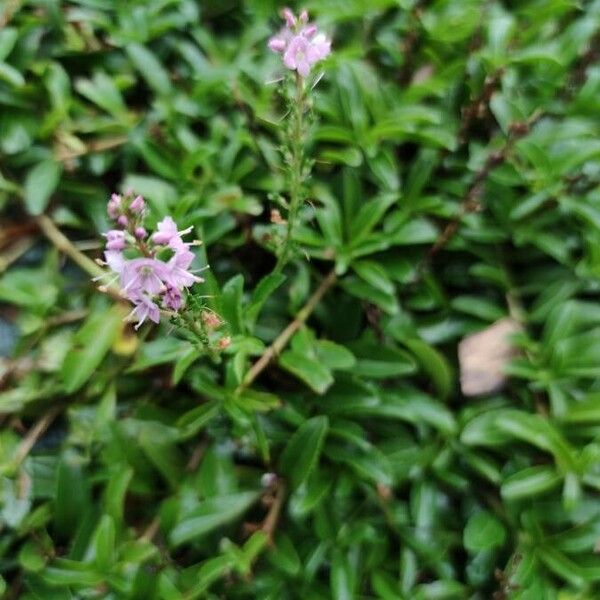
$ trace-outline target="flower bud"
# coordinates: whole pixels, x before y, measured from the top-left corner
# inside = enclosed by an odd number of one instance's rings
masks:
[[[123,231],[117,230],[111,230],[106,233],[107,242],[106,247],[107,250],[112,250],[121,251],[126,247],[125,234]]]
[[[126,228],[128,224],[128,220],[126,216],[124,215],[120,215],[117,220],[117,224],[122,227],[125,228]]]
[[[218,343],[218,347],[221,351],[227,348],[231,345],[231,338],[228,336],[224,336],[226,337],[221,338]]]
[[[131,203],[129,207],[130,211],[135,214],[141,214],[145,207],[145,202],[142,196],[138,195]]]
[[[216,329],[220,326],[222,322],[218,316],[214,312],[208,311],[202,311],[201,318],[205,326],[210,330]]]
[[[292,28],[296,27],[296,18],[291,9],[286,7],[282,11],[282,15],[286,22],[287,27]]]
[[[138,226],[140,227],[136,227],[135,232],[134,231],[135,236],[138,240],[142,240],[146,238],[147,234],[147,232],[144,227]]]
[[[108,203],[107,208],[107,213],[111,219],[116,219],[119,217],[121,210],[121,196],[117,194],[113,193]]]

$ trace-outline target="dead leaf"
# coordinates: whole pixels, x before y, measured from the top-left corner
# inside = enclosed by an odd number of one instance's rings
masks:
[[[460,371],[461,392],[466,396],[476,396],[498,392],[506,383],[505,367],[517,351],[510,340],[510,336],[522,330],[518,322],[511,318],[506,318],[498,321],[484,330],[468,336],[459,343],[458,351]]]

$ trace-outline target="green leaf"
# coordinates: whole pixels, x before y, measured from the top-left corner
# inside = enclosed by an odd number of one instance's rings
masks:
[[[498,519],[488,512],[483,511],[475,514],[469,518],[463,534],[463,540],[465,548],[471,552],[478,552],[484,550],[488,550],[503,545],[506,537],[506,533],[504,528]]]
[[[385,270],[379,263],[371,260],[360,260],[352,262],[352,267],[359,276],[372,286],[387,294],[395,294],[395,286]]]
[[[344,346],[328,340],[318,340],[315,345],[315,352],[318,360],[328,368],[334,370],[349,370],[356,364],[356,360],[353,354]]]
[[[290,480],[292,489],[298,488],[311,475],[318,463],[329,426],[329,422],[327,416],[315,416],[303,423],[290,439],[281,457],[281,469]]]
[[[450,366],[444,356],[433,347],[419,339],[407,339],[403,341],[404,345],[413,353],[425,371],[433,381],[441,397],[445,399],[449,396],[453,388],[454,382],[453,373]]]
[[[221,314],[233,334],[243,333],[242,304],[242,299],[244,280],[242,275],[236,275],[224,284],[222,290],[221,301]]]
[[[312,359],[304,354],[290,350],[285,352],[280,356],[279,363],[280,366],[300,379],[318,394],[323,394],[333,384],[334,379],[329,368],[320,362]]]
[[[245,310],[245,315],[249,330],[253,331],[254,325],[259,314],[266,301],[273,293],[285,280],[285,276],[279,273],[270,273],[259,282],[255,289],[250,302]]]
[[[215,400],[210,400],[185,413],[177,420],[176,425],[180,432],[181,439],[188,439],[194,436],[201,430],[208,425],[211,420],[218,415],[220,407],[219,401]]]
[[[555,469],[551,467],[542,465],[524,469],[506,478],[501,487],[501,491],[502,497],[508,500],[514,500],[526,498],[541,494],[558,486],[562,479]]]
[[[121,328],[123,315],[119,307],[115,306],[109,309],[93,312],[88,318],[83,326],[75,335],[72,349],[67,354],[62,365],[61,376],[66,392],[70,394],[81,388],[96,371],[113,343]]]
[[[51,196],[58,186],[62,169],[60,163],[50,160],[46,160],[39,163],[28,172],[24,185],[24,198],[25,204],[29,213],[35,215],[39,215],[43,213]]]
[[[116,531],[114,519],[109,515],[103,515],[97,528],[94,537],[95,558],[94,563],[100,572],[107,572],[113,564],[114,558]]]
[[[353,370],[355,374],[367,377],[378,378],[383,378],[406,375],[415,372],[416,368],[414,360],[404,351],[391,347],[369,342],[359,342],[348,344],[349,348],[357,358],[357,363]]]
[[[0,32],[0,61],[4,61],[8,56],[11,52],[14,47],[19,35],[17,28],[4,26],[4,27]]]
[[[160,62],[152,52],[140,44],[136,43],[132,43],[127,46],[126,51],[134,65],[151,88],[156,92],[165,95],[170,94],[172,88],[169,75]]]
[[[202,502],[182,519],[173,529],[170,534],[170,543],[175,547],[198,538],[237,519],[253,505],[260,496],[259,492],[247,491],[233,494],[211,498]]]

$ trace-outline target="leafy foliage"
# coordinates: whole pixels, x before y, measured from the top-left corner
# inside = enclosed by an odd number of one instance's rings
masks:
[[[272,272],[281,225],[269,220],[268,198],[286,194],[278,136],[285,118],[276,88],[277,60],[265,47],[281,6],[273,0],[27,0],[9,0],[0,7],[0,352],[0,588],[11,598],[118,598],[172,600],[201,598],[592,599],[600,594],[600,510],[600,311],[597,305],[600,275],[600,68],[597,61],[600,1],[550,0],[335,0],[305,3],[335,42],[323,77],[310,95],[314,115],[307,154],[315,159],[293,240],[297,252],[282,274]],[[207,305],[226,321],[232,345],[211,361],[189,341],[169,335],[169,324],[135,332],[123,320],[128,307],[95,291],[91,278],[110,191],[131,187],[148,199],[155,221],[169,214],[203,240],[197,266],[211,265],[204,286]],[[457,346],[460,339],[510,314],[523,324],[507,387],[488,397],[464,398],[458,385]],[[268,366],[254,377],[250,369],[276,342]],[[291,322],[295,326],[281,348],[277,343]]]

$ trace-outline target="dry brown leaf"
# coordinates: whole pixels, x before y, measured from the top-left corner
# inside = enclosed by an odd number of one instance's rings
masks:
[[[476,396],[494,393],[503,388],[507,380],[505,368],[510,359],[516,354],[516,350],[510,340],[510,336],[522,330],[518,322],[511,318],[504,318],[483,330],[468,336],[459,343],[458,351],[460,371],[461,392],[466,396]]]

